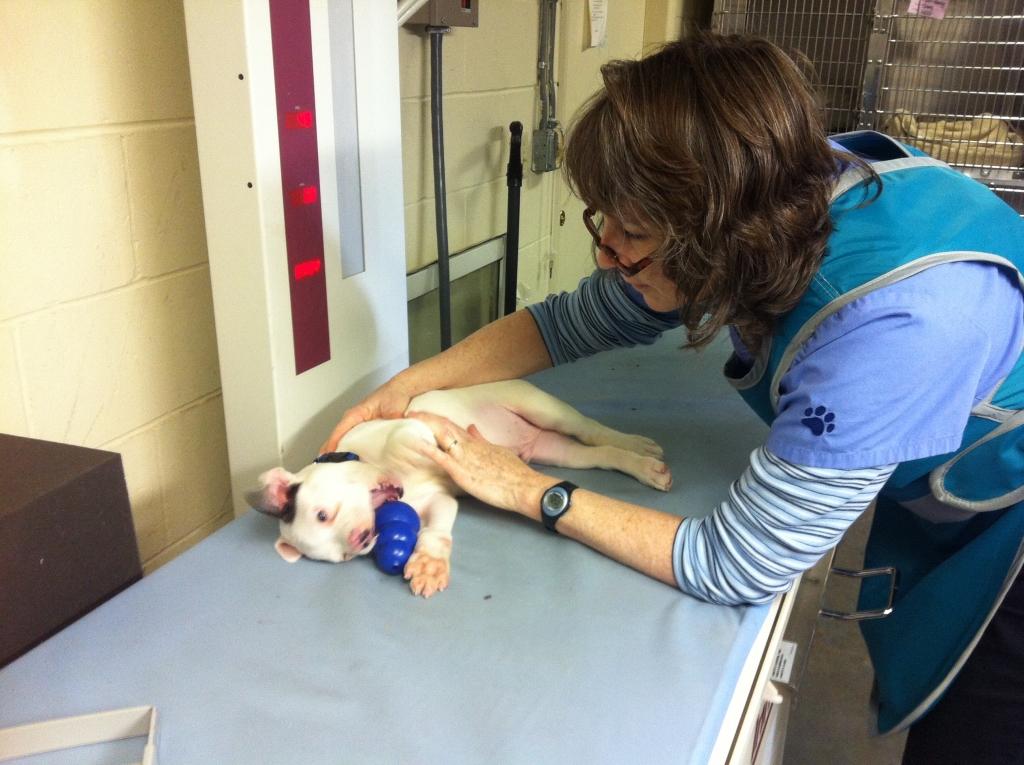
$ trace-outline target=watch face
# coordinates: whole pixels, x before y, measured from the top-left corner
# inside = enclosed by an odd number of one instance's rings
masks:
[[[563,487],[557,486],[548,490],[543,497],[542,505],[545,512],[551,515],[559,513],[566,508],[568,501],[568,493]]]

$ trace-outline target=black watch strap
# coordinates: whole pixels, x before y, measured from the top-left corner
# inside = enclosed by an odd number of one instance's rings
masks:
[[[568,481],[563,481],[545,491],[541,500],[541,518],[544,525],[548,530],[555,532],[557,521],[571,508],[571,496],[574,490],[579,487]]]

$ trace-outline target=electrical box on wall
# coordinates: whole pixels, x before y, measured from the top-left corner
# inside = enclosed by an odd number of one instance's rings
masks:
[[[408,20],[407,24],[420,24],[432,26],[465,27],[478,27],[478,4],[481,0],[431,0]]]
[[[247,510],[244,498],[262,472],[278,464],[296,470],[312,460],[345,410],[408,364],[398,55],[395,4],[354,0],[185,0],[184,5],[223,398],[236,514]]]

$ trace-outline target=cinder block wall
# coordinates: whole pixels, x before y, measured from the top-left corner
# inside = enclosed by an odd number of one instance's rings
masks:
[[[149,572],[232,518],[230,488],[191,99],[183,13],[180,0],[105,0],[101,3],[67,0],[6,0],[0,4],[0,431],[121,452],[145,570]]]
[[[519,261],[519,294],[529,303],[547,296],[551,234],[550,208],[554,173],[538,174],[530,172],[531,136],[540,119],[537,78],[538,36],[540,4],[538,0],[489,0],[480,3],[478,28],[454,28],[442,41],[447,202],[450,252],[455,253],[507,231],[507,189],[505,177],[510,145],[509,124],[516,119],[523,123],[524,182],[521,191],[521,215]],[[407,270],[413,271],[437,260],[430,111],[430,42],[422,26],[407,25],[399,30]]]
[[[153,570],[231,519],[231,500],[183,15],[181,0],[5,0],[0,3],[0,431],[121,452],[146,572]],[[489,0],[481,4],[479,29],[458,29],[445,39],[445,113],[451,249],[452,253],[505,232],[508,124],[516,118],[525,124],[523,159],[529,165],[531,133],[539,119],[536,77],[539,0]],[[413,270],[436,260],[429,120],[429,45],[421,30],[399,30],[408,268]],[[542,299],[548,293],[550,258],[564,191],[553,175],[527,172],[522,192],[519,281],[524,303]],[[644,0],[613,5],[608,47],[595,56],[579,47],[586,33],[581,0],[564,0],[558,54],[574,80],[595,81],[598,64],[610,55],[634,56],[640,50]],[[580,245],[569,248],[587,269],[589,240],[581,234]],[[563,97],[562,104],[578,104],[583,92]]]

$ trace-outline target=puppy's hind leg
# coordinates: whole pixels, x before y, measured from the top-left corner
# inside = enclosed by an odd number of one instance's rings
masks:
[[[672,485],[672,478],[669,468],[660,459],[608,444],[593,446],[582,444],[560,433],[548,430],[540,433],[532,450],[531,461],[557,466],[584,469],[598,468],[608,470],[615,470],[628,474],[644,484],[663,491],[668,491]]]
[[[542,429],[569,435],[590,446],[611,446],[643,456],[658,458],[663,457],[663,450],[654,440],[643,436],[623,433],[606,426],[591,418],[587,417],[568,404],[524,381],[510,381],[502,394],[508,397],[503,402],[507,408]]]

